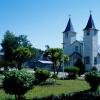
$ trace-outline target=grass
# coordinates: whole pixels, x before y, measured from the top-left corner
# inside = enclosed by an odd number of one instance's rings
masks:
[[[40,97],[47,96],[53,94],[58,95],[62,93],[68,93],[82,91],[86,90],[90,88],[88,84],[84,81],[80,80],[58,80],[57,79],[56,84],[55,86],[50,84],[40,85],[34,86],[31,91],[30,89],[25,95],[26,98],[30,98],[30,99],[34,97]],[[5,100],[5,98],[13,98],[14,100],[14,96],[8,95],[1,89],[0,90],[0,100]]]
[[[62,93],[68,93],[82,91],[86,90],[90,88],[88,84],[84,81],[80,80],[58,80],[57,79],[56,84],[55,86],[51,85],[36,86],[31,90],[24,95],[28,98],[36,97],[40,97],[47,96],[53,94],[58,95]]]

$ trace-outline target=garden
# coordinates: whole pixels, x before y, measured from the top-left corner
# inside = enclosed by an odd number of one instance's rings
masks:
[[[65,76],[63,77],[59,77],[59,72],[61,71],[62,73],[62,67],[63,61],[66,62],[70,59],[67,55],[63,55],[63,50],[60,48],[49,48],[49,47],[43,52],[42,51],[32,47],[31,43],[27,40],[27,36],[22,35],[18,36],[16,36],[12,33],[8,31],[7,31],[1,44],[3,53],[2,59],[0,59],[0,100],[99,100],[100,98],[100,91],[99,87],[100,83],[100,73],[94,66],[89,72],[85,72],[84,67],[85,69],[83,62],[82,64],[81,58],[77,60],[74,66],[65,66],[64,72],[68,74],[63,75]],[[27,68],[29,68],[29,65],[24,65],[27,63],[25,62],[30,62],[34,57],[35,61],[41,52],[43,53],[43,56],[47,60],[52,62],[52,67],[47,70],[42,68],[37,68],[37,66],[31,68],[31,71],[34,71],[34,73],[28,72]],[[85,77],[81,78],[81,76],[83,73]],[[1,70],[2,68],[5,70]]]
[[[55,75],[51,75],[51,74],[48,70],[38,69],[36,70],[34,74],[32,73],[27,72],[27,70],[25,70],[21,69],[23,70],[19,70],[9,71],[5,72],[4,75],[5,76],[0,82],[0,100],[76,100],[77,97],[77,100],[99,100],[100,98],[99,86],[100,84],[100,72],[94,70],[86,73],[85,75],[85,79],[79,80],[77,76],[75,79],[69,79],[69,77],[68,77],[63,80],[62,79],[57,77],[58,78],[52,77]],[[73,67],[69,70],[72,72]],[[68,67],[67,71],[69,69]],[[75,70],[74,71],[75,73]]]

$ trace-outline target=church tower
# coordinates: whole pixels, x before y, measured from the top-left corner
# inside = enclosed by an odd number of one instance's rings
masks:
[[[63,33],[63,46],[64,54],[69,55],[72,53],[71,50],[70,45],[71,47],[71,45],[76,39],[76,32],[74,30],[71,20],[70,16],[67,24],[67,27],[65,29]]]
[[[95,27],[93,19],[91,13],[90,14],[89,19],[86,26],[83,31],[84,31],[83,46],[84,51],[83,49],[84,54],[83,57],[84,55],[84,59],[85,69],[86,71],[90,70],[93,66],[97,66],[97,60],[98,46],[98,31]]]

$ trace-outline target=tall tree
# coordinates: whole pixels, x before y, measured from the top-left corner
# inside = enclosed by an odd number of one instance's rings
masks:
[[[15,35],[9,31],[7,31],[4,36],[4,38],[1,44],[2,48],[2,50],[4,53],[4,59],[8,61],[12,61],[13,59],[13,51],[16,47],[17,43]]]
[[[59,48],[49,48],[45,51],[44,56],[45,57],[47,57],[47,59],[52,61],[53,63],[52,68],[54,72],[54,74],[58,74],[59,71],[63,62],[63,57],[66,62],[67,60],[68,62],[69,58],[67,55],[63,55],[63,50]]]
[[[20,36],[16,37],[16,42],[17,40],[18,47],[24,47],[31,48],[32,44],[31,45],[30,40],[29,42],[26,35],[18,35]]]
[[[29,42],[26,35],[22,35],[16,36],[12,33],[13,32],[7,31],[4,36],[4,38],[1,44],[2,48],[2,50],[4,53],[4,58],[3,62],[6,62],[6,67],[7,66],[12,67],[12,64],[10,63],[14,62],[15,64],[15,60],[18,64],[18,59],[14,59],[16,58],[15,55],[15,51],[17,55],[19,58],[18,51],[20,54],[21,56],[22,58],[22,56],[23,55],[24,57],[23,58],[26,58],[28,56],[26,55],[27,56],[24,55],[23,54],[26,52],[24,51],[25,49],[27,53],[25,54],[29,54],[31,51],[31,54],[34,58],[35,56],[36,58],[37,52],[38,54],[37,49],[33,48],[30,42],[30,40]],[[5,64],[1,62],[2,65],[5,65]],[[22,59],[21,61],[23,62]],[[22,54],[21,55],[21,52]],[[28,57],[29,58],[29,55]]]
[[[85,66],[82,61],[81,59],[77,59],[76,63],[73,65],[79,68],[80,70],[79,74],[82,75],[80,74],[84,74],[85,70]]]
[[[21,48],[17,48],[14,53],[15,59],[17,62],[17,67],[20,71],[22,69],[21,66],[27,59],[31,58],[32,54],[29,48],[23,47],[19,47]]]

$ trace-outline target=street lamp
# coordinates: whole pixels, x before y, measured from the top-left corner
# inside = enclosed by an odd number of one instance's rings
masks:
[[[62,50],[63,48],[63,56],[62,61],[63,59],[62,63],[63,71],[63,80],[64,80],[64,43],[62,43],[62,48],[63,46]]]

